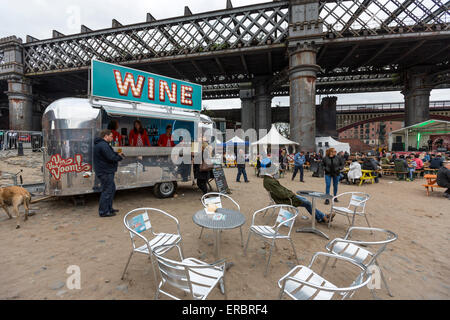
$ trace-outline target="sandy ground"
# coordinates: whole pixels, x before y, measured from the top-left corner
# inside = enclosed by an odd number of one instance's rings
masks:
[[[129,233],[124,230],[122,218],[126,212],[139,207],[152,207],[162,209],[177,217],[180,222],[185,256],[199,258],[208,262],[215,262],[212,231],[206,230],[199,240],[200,228],[192,222],[192,215],[201,208],[200,192],[189,183],[180,183],[176,198],[163,200],[154,198],[150,188],[117,192],[114,206],[121,211],[116,217],[104,219],[97,215],[98,196],[94,195],[86,197],[86,205],[75,207],[69,199],[52,200],[33,205],[39,211],[19,228],[15,230],[15,221],[8,219],[5,213],[0,212],[0,299],[154,299],[156,286],[149,260],[144,255],[136,255],[132,258],[125,280],[120,279],[131,248]],[[385,289],[376,290],[376,295],[382,299],[450,299],[450,253],[449,249],[450,202],[442,196],[442,188],[427,197],[420,179],[413,182],[400,182],[391,177],[385,177],[377,184],[359,187],[340,184],[338,192],[363,191],[372,195],[367,207],[371,224],[377,227],[389,229],[397,233],[399,238],[381,255],[379,260],[394,296],[389,298]],[[258,300],[277,299],[279,290],[276,282],[296,264],[289,243],[281,241],[274,252],[267,278],[263,276],[268,251],[261,240],[253,237],[250,242],[247,258],[243,256],[239,229],[222,232],[221,258],[234,263],[225,276],[229,299]],[[253,175],[253,168],[247,168],[251,182],[247,184],[234,182],[237,169],[225,169],[228,182],[233,192],[232,197],[240,204],[247,221],[243,228],[245,244],[253,212],[267,205],[269,201],[260,179]],[[327,240],[314,234],[293,232],[292,236],[301,265],[307,265],[315,252],[324,251]],[[306,172],[306,183],[291,180],[289,175],[281,179],[281,183],[292,190],[312,190],[325,191],[324,179],[311,177],[311,172]],[[338,263],[335,269],[329,267],[323,276],[337,285],[351,284],[352,280],[347,266]],[[331,229],[324,225],[317,226],[332,239],[344,236],[347,228],[346,217],[337,216]],[[69,290],[66,285],[68,267],[74,265],[79,266],[81,271],[81,290]],[[25,183],[40,181],[40,167],[34,164],[35,168],[28,168]],[[160,230],[170,231],[174,226],[162,219],[156,217],[151,223]],[[367,287],[355,293],[354,299],[374,299]],[[2,157],[0,165],[1,171],[16,172],[18,166],[8,163]],[[298,219],[293,229],[309,225],[311,221]],[[210,294],[210,299],[224,299],[217,288]],[[39,154],[25,157],[29,164],[39,160]],[[320,202],[318,208],[327,212],[330,207]],[[356,225],[366,226],[364,218],[357,218]],[[317,270],[321,270],[321,263],[316,266]]]

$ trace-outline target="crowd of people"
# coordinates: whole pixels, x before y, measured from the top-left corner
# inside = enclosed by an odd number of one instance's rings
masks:
[[[313,173],[311,176],[325,178],[325,193],[330,194],[331,185],[333,185],[333,195],[337,196],[339,182],[345,181],[349,184],[355,184],[363,175],[362,170],[368,170],[376,172],[375,179],[376,184],[382,175],[381,170],[383,165],[391,165],[393,166],[399,180],[413,181],[418,173],[422,173],[424,169],[434,169],[438,177],[438,185],[444,187],[449,188],[446,166],[446,158],[445,154],[428,152],[403,154],[390,153],[382,150],[374,156],[370,156],[366,153],[356,153],[351,155],[347,152],[338,152],[333,148],[329,148],[325,154],[313,152],[304,152],[299,149],[289,157],[286,149],[281,149],[279,157],[279,169],[282,173],[291,164],[293,167],[292,182],[299,173],[300,178],[300,182],[305,182],[304,176],[304,169],[307,164]],[[257,167],[258,177],[267,165],[263,163],[264,156],[260,156],[257,161]],[[449,192],[447,189],[444,196],[448,196]],[[342,170],[347,166],[349,170]],[[326,200],[325,204],[329,204],[329,200]]]
[[[375,157],[363,153],[351,155],[347,152],[338,152],[333,148],[329,148],[325,154],[313,152],[304,152],[298,148],[293,157],[293,173],[291,178],[292,182],[299,172],[300,182],[305,182],[304,166],[309,165],[314,177],[325,177],[325,193],[329,195],[333,184],[333,195],[337,196],[340,182],[345,179],[349,185],[362,177],[362,170],[371,170],[377,172],[376,183],[382,165],[394,165],[396,173],[407,174],[407,181],[414,181],[415,171],[426,168],[437,170],[437,185],[447,188],[444,195],[450,199],[450,161],[441,153],[434,154],[429,152],[402,154],[391,153],[382,151]],[[94,168],[102,186],[102,192],[99,205],[99,216],[104,217],[114,216],[117,211],[111,206],[115,194],[114,175],[117,170],[118,163],[125,158],[124,154],[115,152],[110,145],[116,140],[123,141],[117,131],[117,122],[112,122],[110,128],[102,132],[95,142],[94,153]],[[290,163],[287,149],[281,149],[279,155],[279,165],[272,165],[271,157],[265,153],[259,156],[257,162],[257,176],[264,175],[264,187],[271,193],[272,197],[281,203],[294,203],[298,206],[304,206],[311,214],[311,205],[307,199],[294,194],[282,186],[275,180],[275,175],[286,170]],[[194,164],[193,171],[198,186],[204,195],[208,192],[207,183],[211,178],[212,166],[210,162],[205,159],[205,154],[209,155],[213,152],[204,152],[212,147],[205,142],[202,145],[202,158],[200,164]],[[140,123],[136,121],[129,140],[131,145],[140,146],[148,145],[148,139]],[[236,182],[240,182],[242,175],[246,183],[250,183],[246,171],[246,158],[244,150],[239,150],[237,157],[237,171]],[[172,146],[171,132],[172,128],[168,126],[165,134],[160,136],[159,146]],[[319,222],[326,222],[331,218],[319,211],[315,213]],[[350,162],[347,172],[342,169]],[[327,199],[324,203],[327,205],[331,202]]]

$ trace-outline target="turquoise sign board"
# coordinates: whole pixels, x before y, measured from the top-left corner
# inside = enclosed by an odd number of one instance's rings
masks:
[[[202,107],[202,86],[184,81],[179,80],[125,67],[96,60],[92,60],[91,73],[91,84],[92,96],[97,97],[135,102],[146,103],[179,108],[200,111]]]

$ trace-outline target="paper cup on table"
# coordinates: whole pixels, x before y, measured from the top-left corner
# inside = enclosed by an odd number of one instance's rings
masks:
[[[209,214],[215,214],[215,213],[217,209],[216,205],[212,204],[208,204],[207,208],[206,209],[206,213]]]

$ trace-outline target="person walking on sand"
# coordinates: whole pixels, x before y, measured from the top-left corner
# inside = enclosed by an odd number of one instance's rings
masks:
[[[236,180],[236,182],[240,182],[240,178],[243,174],[245,183],[249,183],[249,181],[247,175],[246,170],[245,153],[243,149],[240,149],[237,158],[237,164],[238,172]]]
[[[331,179],[333,182],[333,191],[335,197],[338,191],[338,186],[340,175],[340,173],[344,166],[344,161],[341,157],[337,156],[337,151],[333,148],[331,148],[326,151],[326,155],[323,159],[323,163],[325,174],[326,190],[326,194],[330,194]],[[327,206],[330,202],[329,199],[326,199],[325,203]]]
[[[113,200],[116,190],[114,179],[115,173],[118,167],[118,162],[122,161],[124,157],[124,154],[115,152],[109,144],[114,140],[112,130],[102,130],[99,137],[94,140],[94,169],[96,176],[100,181],[101,185],[101,194],[99,202],[99,213],[100,217],[110,217],[115,216],[118,210],[113,209]]]
[[[306,162],[306,159],[304,153],[299,151],[295,154],[294,161],[294,170],[293,175],[291,179],[292,181],[294,180],[296,176],[298,171],[300,171],[300,182],[304,182],[304,167],[303,167]]]

